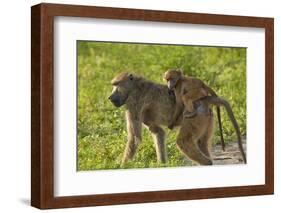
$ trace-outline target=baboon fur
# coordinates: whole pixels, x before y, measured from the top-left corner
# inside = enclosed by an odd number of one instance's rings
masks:
[[[169,92],[168,87],[164,85],[154,83],[138,76],[126,72],[118,75],[111,81],[113,88],[112,94],[110,95],[109,99],[117,108],[125,104],[126,110],[126,115],[128,138],[126,147],[122,161],[122,166],[128,161],[132,159],[141,140],[142,123],[146,126],[152,134],[154,141],[157,157],[157,161],[160,163],[165,163],[167,159],[165,143],[165,132],[161,126],[167,126],[171,122],[175,105],[175,97],[173,93]],[[175,125],[179,125],[181,121],[179,120]]]

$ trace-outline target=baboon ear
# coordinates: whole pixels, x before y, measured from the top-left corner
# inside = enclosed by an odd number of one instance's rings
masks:
[[[130,73],[129,78],[132,82],[133,78],[133,75],[131,74]]]

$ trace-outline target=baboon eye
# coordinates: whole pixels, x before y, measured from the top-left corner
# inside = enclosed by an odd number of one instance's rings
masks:
[[[133,80],[133,75],[131,73],[129,76],[130,81],[131,80]]]

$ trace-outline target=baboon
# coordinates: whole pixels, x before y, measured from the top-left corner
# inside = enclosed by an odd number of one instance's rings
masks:
[[[169,69],[171,70],[166,71],[164,75],[164,80],[168,81],[167,82],[167,85],[170,90],[174,90],[175,89],[176,98],[182,100],[177,100],[183,103],[184,107],[184,109],[183,116],[187,118],[195,116],[196,112],[194,109],[193,103],[194,101],[206,96],[210,93],[209,92],[206,88],[204,83],[199,79],[191,77],[186,78],[188,77],[183,76],[182,72],[178,70],[174,69]],[[177,97],[177,94],[181,94],[180,97]]]
[[[117,107],[126,106],[126,115],[128,138],[126,147],[122,161],[123,166],[128,160],[132,159],[141,140],[142,123],[146,126],[152,134],[154,141],[157,157],[157,161],[164,164],[167,160],[165,144],[165,133],[161,126],[162,125],[167,126],[172,120],[172,113],[175,107],[175,97],[173,92],[169,92],[168,86],[164,85],[156,84],[141,77],[125,72],[118,75],[111,81],[113,88],[112,94],[109,96],[109,100]],[[179,118],[177,125],[181,122]]]
[[[202,98],[198,99],[193,102],[194,106],[196,105],[196,112],[195,116],[183,119],[178,137],[177,138],[177,144],[180,150],[188,157],[192,160],[202,165],[212,165],[212,162],[210,153],[209,148],[211,140],[213,128],[213,117],[212,112],[210,109],[210,105],[214,105],[218,108],[220,106],[224,106],[235,129],[237,135],[239,148],[242,155],[243,160],[246,164],[246,157],[242,146],[241,137],[240,131],[238,125],[231,108],[228,102],[223,99],[217,97],[214,91],[210,88],[206,86],[202,83],[202,87],[206,88],[213,96],[206,96]],[[177,120],[178,117],[182,112],[185,105],[184,101],[185,99],[184,97],[186,93],[182,87],[186,88],[184,84],[188,83],[182,75],[182,73],[176,70],[170,70],[166,72],[164,77],[167,81],[168,87],[175,92],[177,102],[176,113],[174,113],[173,119]],[[172,128],[173,126],[173,122],[170,126]],[[221,130],[221,136],[222,134],[222,128]],[[220,121],[220,115],[219,118],[219,123]]]
[[[173,130],[174,123],[183,111],[183,116],[186,118],[190,118],[195,116],[198,110],[194,110],[193,102],[201,98],[208,96],[209,94],[213,96],[218,97],[214,90],[207,86],[204,82],[197,78],[184,76],[181,70],[177,69],[170,69],[165,72],[163,78],[167,83],[168,89],[175,91],[176,101],[176,108],[173,115],[172,123],[168,127]],[[221,116],[219,107],[217,107],[217,113],[220,132],[221,138],[221,143],[223,151],[225,150],[225,145],[223,136],[222,131]],[[207,112],[210,109],[206,108]]]

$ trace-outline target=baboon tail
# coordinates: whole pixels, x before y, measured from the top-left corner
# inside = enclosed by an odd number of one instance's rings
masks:
[[[225,151],[225,143],[223,135],[223,131],[222,127],[221,116],[220,107],[218,106],[216,107],[217,113],[217,115],[219,127],[220,132],[221,142],[222,150]]]
[[[221,98],[212,96],[207,96],[209,97],[205,97],[209,104],[212,104],[218,107],[223,105],[226,110],[228,115],[235,130],[237,137],[238,146],[242,156],[244,163],[246,163],[246,157],[245,153],[243,149],[242,143],[241,134],[239,127],[239,126],[231,108],[229,103],[225,100]],[[218,110],[218,119],[220,118],[220,114]],[[221,124],[218,125],[221,126]]]
[[[244,152],[242,144],[241,133],[239,127],[239,126],[236,119],[235,118],[232,110],[228,102],[223,99],[219,98],[221,100],[222,104],[225,108],[231,121],[233,125],[238,139],[238,143],[239,149],[241,153],[244,163],[246,163],[246,156]]]

